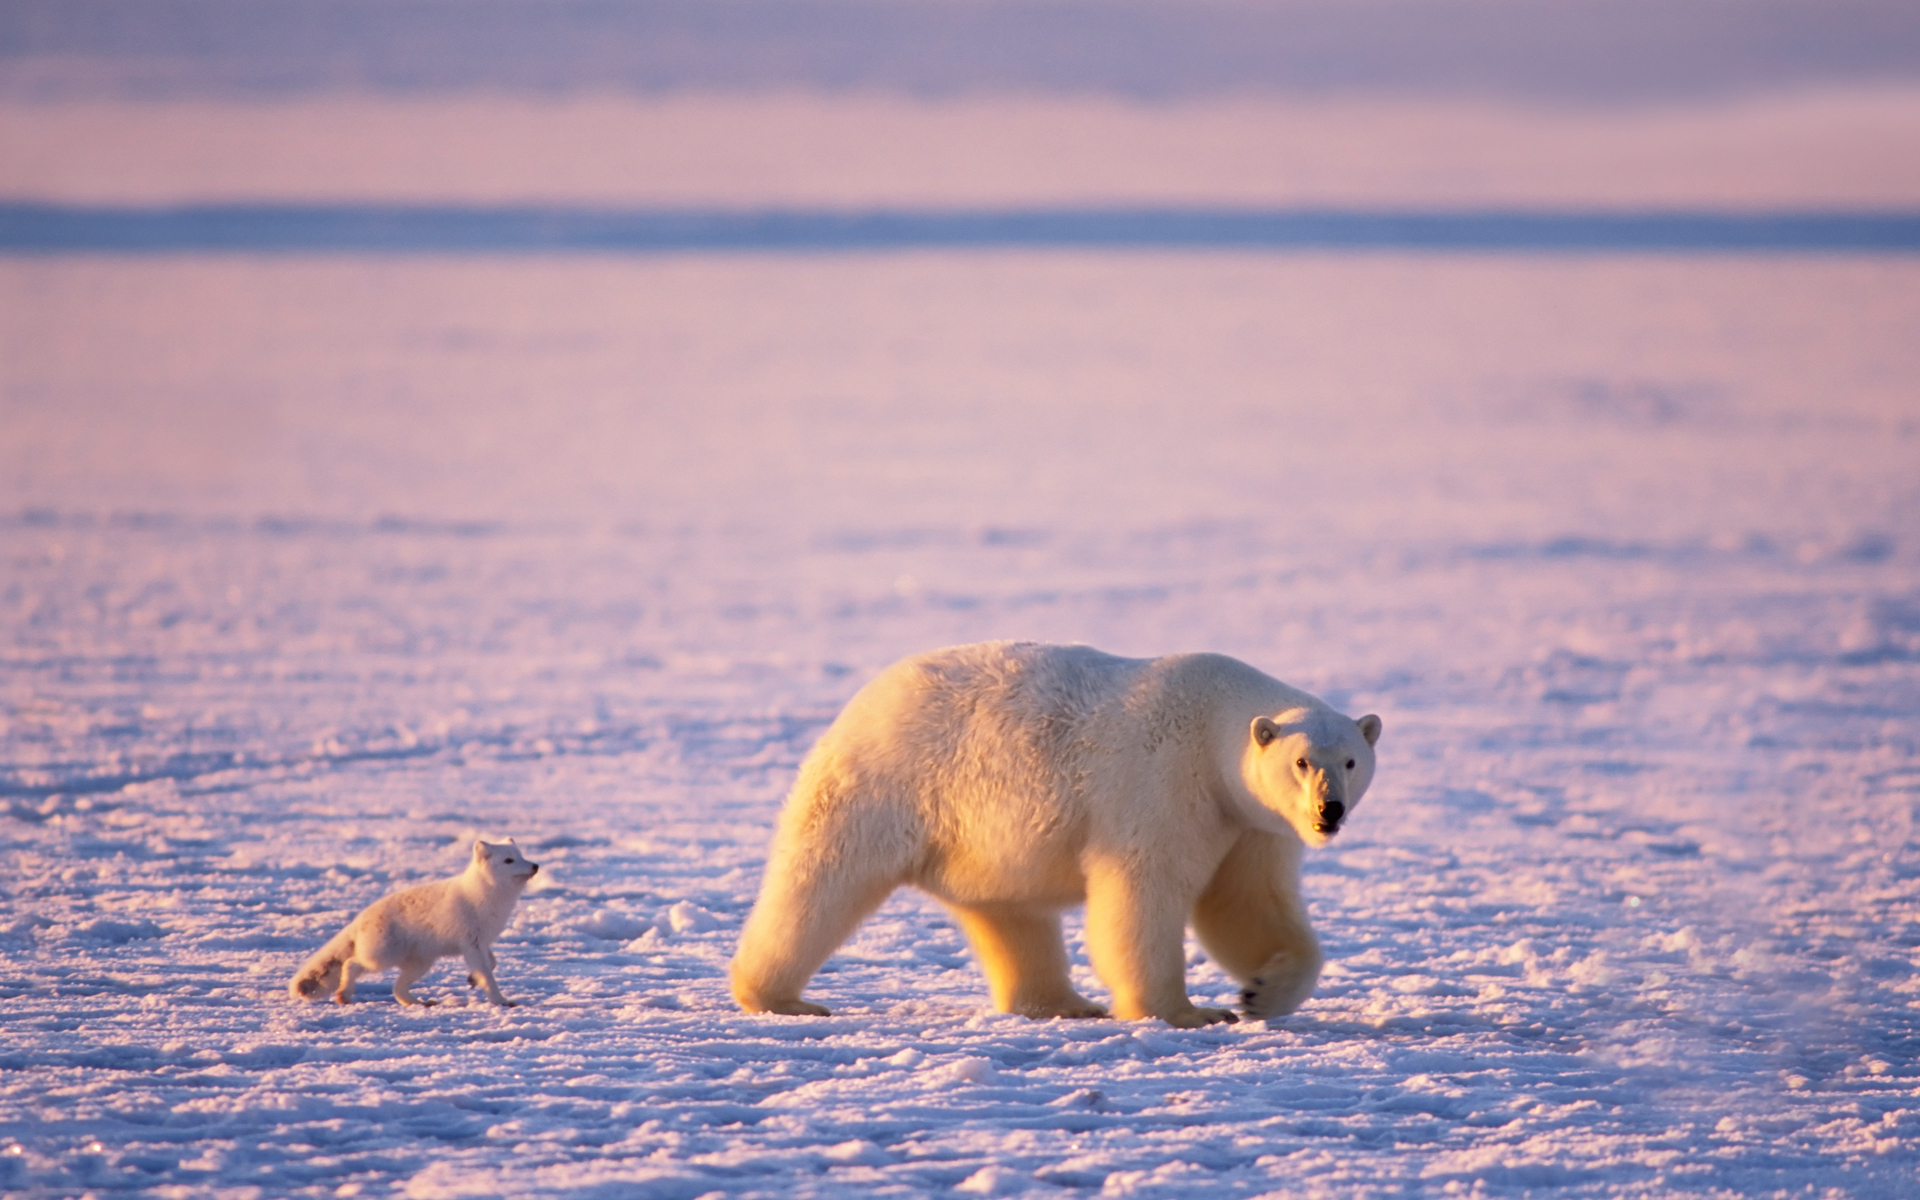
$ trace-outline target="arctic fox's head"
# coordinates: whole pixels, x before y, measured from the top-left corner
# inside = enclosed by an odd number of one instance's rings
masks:
[[[521,887],[539,871],[538,865],[528,860],[510,837],[504,843],[490,843],[477,839],[473,848],[473,866],[494,884],[515,887]]]
[[[1380,717],[1370,714],[1354,720],[1326,708],[1298,708],[1256,717],[1250,725],[1243,766],[1244,780],[1256,800],[1270,812],[1286,820],[1308,846],[1325,846],[1353,811],[1372,780],[1375,763],[1374,748],[1383,727]]]

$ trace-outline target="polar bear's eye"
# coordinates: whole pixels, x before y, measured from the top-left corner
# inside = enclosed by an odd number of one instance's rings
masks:
[[[1303,770],[1307,769],[1308,763],[1306,759],[1302,758],[1296,760],[1296,767]]]
[[[1346,769],[1353,770],[1356,765],[1355,760],[1350,759],[1346,761]]]

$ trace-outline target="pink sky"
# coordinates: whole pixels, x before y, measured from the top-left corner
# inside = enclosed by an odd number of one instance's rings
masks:
[[[1920,86],[1878,86],[1615,108],[1570,108],[1456,99],[1255,96],[1196,98],[1159,104],[1097,96],[976,96],[931,100],[887,94],[694,93],[665,96],[333,95],[258,101],[104,99],[0,103],[0,198],[81,203],[162,203],[204,200],[535,202],[679,206],[963,206],[1126,203],[1362,206],[1739,207],[1899,208],[1920,204]]]

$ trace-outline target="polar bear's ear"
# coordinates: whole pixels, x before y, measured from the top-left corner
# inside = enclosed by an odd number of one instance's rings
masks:
[[[1383,729],[1382,719],[1376,714],[1368,714],[1358,719],[1357,724],[1363,737],[1370,747],[1375,745]]]
[[[1279,727],[1269,717],[1261,716],[1254,719],[1251,726],[1251,734],[1257,746],[1264,747],[1271,743],[1279,732]]]

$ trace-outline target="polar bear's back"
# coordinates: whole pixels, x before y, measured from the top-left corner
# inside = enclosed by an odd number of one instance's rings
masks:
[[[1139,815],[1131,811],[1163,772],[1193,781],[1213,764],[1212,731],[1223,696],[1235,710],[1245,697],[1294,692],[1235,660],[1211,654],[1132,660],[1082,646],[997,642],[947,648],[903,660],[884,670],[856,694],[807,758],[781,822],[783,842],[863,847],[937,894],[958,900],[974,889],[1069,895],[1081,886],[1074,864],[1088,843],[1129,838]]]
[[[1102,709],[1112,705],[1147,661],[1115,657],[1087,647],[998,642],[947,648],[905,659],[884,670],[857,693],[821,740],[814,757],[831,759],[869,785],[882,784],[897,792],[911,792],[925,806],[957,791],[974,793],[983,788],[1016,791],[1057,791],[1073,776],[1086,753],[1085,732]]]
[[[1093,759],[1108,769],[1164,741],[1184,742],[1198,749],[1208,738],[1193,727],[1209,723],[1222,706],[1252,713],[1316,700],[1223,655],[1191,654],[1145,659],[1120,657],[1085,646],[1014,642],[993,642],[945,648],[902,660],[885,669],[852,698],[811,755],[867,789],[877,786],[936,806],[962,792],[970,806],[979,803],[980,788],[1046,794],[1069,800],[1080,791]]]
[[[1147,661],[1120,658],[1084,647],[1002,642],[955,647],[908,658],[885,669],[856,694],[806,758],[781,822],[780,840],[792,845],[859,846],[915,882],[956,900],[973,889],[964,881],[1029,877],[1026,889],[1052,890],[1041,878],[1056,876],[1086,835],[1085,765],[1092,750],[1087,735]],[[1071,892],[1078,882],[1062,878],[1057,883]]]

